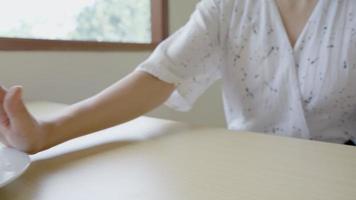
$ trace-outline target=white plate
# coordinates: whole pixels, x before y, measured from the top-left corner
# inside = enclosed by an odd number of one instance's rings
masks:
[[[27,169],[31,162],[30,157],[26,154],[13,149],[8,148],[4,147],[0,143],[0,188],[4,186],[14,180],[18,177]]]

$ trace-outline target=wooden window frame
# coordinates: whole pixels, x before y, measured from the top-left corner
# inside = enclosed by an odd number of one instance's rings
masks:
[[[168,0],[151,0],[151,14],[152,36],[152,43],[131,43],[109,42],[83,41],[59,40],[34,39],[12,38],[0,37],[0,51],[143,51],[152,50],[163,40],[168,36]]]

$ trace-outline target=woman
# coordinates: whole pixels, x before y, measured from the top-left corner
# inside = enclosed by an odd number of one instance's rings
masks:
[[[95,96],[70,106],[67,110],[50,119],[37,120],[28,113],[21,99],[21,87],[13,87],[8,90],[2,89],[0,93],[1,104],[0,109],[1,120],[0,133],[0,140],[7,145],[29,153],[35,153],[71,139],[133,119],[160,105],[167,100],[167,104],[179,110],[188,110],[200,94],[215,81],[222,78],[225,109],[229,130],[245,130],[342,143],[353,140],[356,136],[356,61],[355,57],[356,47],[356,1],[349,0],[204,0],[199,3],[187,24],[159,46],[150,57],[128,76]]]

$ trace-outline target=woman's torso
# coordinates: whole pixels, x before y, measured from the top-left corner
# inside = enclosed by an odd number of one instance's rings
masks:
[[[319,0],[293,47],[290,41],[282,21],[276,2],[272,0],[228,0],[223,2],[220,22],[220,38],[225,58],[222,73],[224,84],[224,94],[225,110],[229,128],[237,130],[247,130],[306,138],[339,142],[345,141],[356,136],[356,58],[356,2],[352,0]]]

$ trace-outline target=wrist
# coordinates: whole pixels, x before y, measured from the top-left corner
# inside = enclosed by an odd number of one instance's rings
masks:
[[[56,138],[56,123],[52,121],[40,121],[39,124],[41,134],[40,138],[41,137],[38,141],[39,141],[38,148],[38,152],[49,149],[59,143]]]

